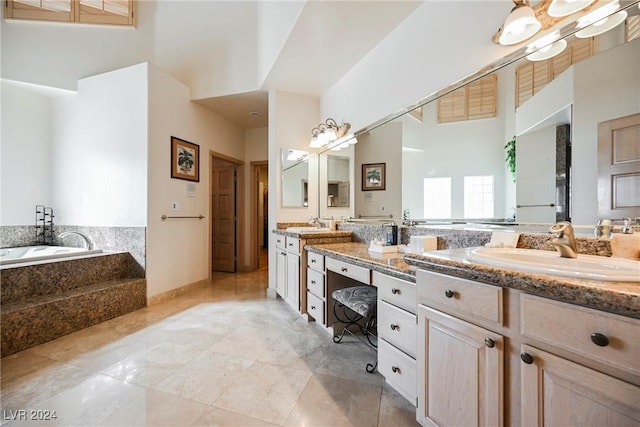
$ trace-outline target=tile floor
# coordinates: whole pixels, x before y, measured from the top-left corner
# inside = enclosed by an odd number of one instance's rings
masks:
[[[330,336],[313,323],[307,323],[281,300],[266,298],[267,269],[250,273],[216,274],[210,284],[165,303],[146,308],[1,359],[1,423],[3,427],[32,426],[403,426],[416,426],[414,407],[387,385],[379,374],[367,374],[363,367],[375,354],[362,344],[355,342],[332,343]],[[31,420],[48,415],[47,411],[55,411],[56,420]]]

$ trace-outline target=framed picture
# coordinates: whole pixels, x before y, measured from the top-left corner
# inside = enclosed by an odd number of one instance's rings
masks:
[[[182,179],[192,181],[199,182],[199,145],[194,144],[184,140],[171,136],[171,178]]]
[[[386,185],[385,174],[385,169],[386,163],[376,163],[372,164],[362,164],[362,191],[385,190]]]

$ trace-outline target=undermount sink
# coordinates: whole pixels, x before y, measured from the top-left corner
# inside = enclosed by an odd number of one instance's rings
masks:
[[[562,258],[557,251],[547,251],[530,249],[510,248],[477,248],[470,250],[467,254],[467,259],[473,262],[520,271],[593,280],[608,281],[640,281],[640,261],[618,258],[580,254],[575,258]]]
[[[326,232],[331,230],[328,228],[306,227],[288,227],[285,231],[289,232],[298,233],[303,233],[322,232]]]

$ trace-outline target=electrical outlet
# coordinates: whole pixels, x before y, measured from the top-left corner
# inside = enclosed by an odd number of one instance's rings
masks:
[[[174,211],[178,211],[180,210],[180,206],[179,202],[175,201],[174,201],[172,202],[171,203],[171,210]]]

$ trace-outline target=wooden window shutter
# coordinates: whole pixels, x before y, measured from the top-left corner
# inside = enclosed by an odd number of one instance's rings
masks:
[[[5,5],[5,18],[52,21],[121,25],[134,25],[134,0],[6,0]]]
[[[626,41],[628,42],[637,38],[640,38],[640,15],[634,15],[628,17],[625,23],[626,29],[625,27]]]
[[[467,116],[468,120],[477,119],[496,117],[497,80],[497,76],[493,74],[469,84],[466,88],[467,90]]]
[[[438,99],[438,122],[443,123],[459,121],[465,120],[465,102],[466,104],[465,88],[461,88]]]
[[[76,21],[84,23],[108,24],[123,25],[133,25],[133,0],[79,0],[79,6],[77,10]]]
[[[5,18],[9,18],[31,20],[38,20],[72,22],[74,16],[73,11],[74,5],[72,0],[9,0],[5,2]]]
[[[533,96],[533,74],[534,68],[532,62],[528,62],[516,68],[516,106],[520,105]]]
[[[494,73],[471,83],[438,99],[438,123],[444,123],[494,117],[496,116],[497,89],[497,77]]]

